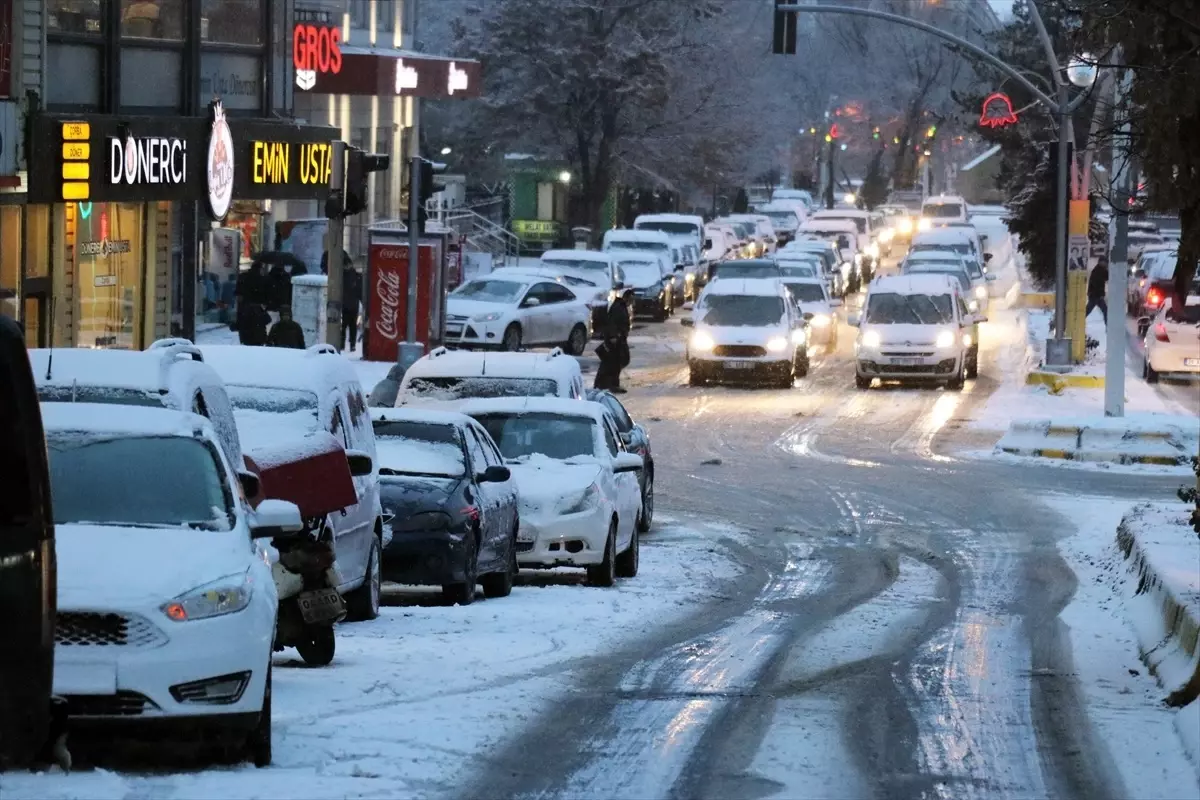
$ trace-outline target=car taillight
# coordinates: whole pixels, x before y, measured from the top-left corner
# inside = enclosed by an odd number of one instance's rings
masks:
[[[1153,306],[1159,305],[1163,299],[1162,293],[1157,289],[1152,288],[1149,292],[1147,298],[1147,304]]]
[[[1170,341],[1164,324],[1160,322],[1155,327],[1155,336],[1158,341],[1164,342],[1168,342]]]

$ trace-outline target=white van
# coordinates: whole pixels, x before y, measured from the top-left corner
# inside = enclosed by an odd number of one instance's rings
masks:
[[[951,222],[968,222],[968,206],[966,201],[963,197],[955,195],[936,195],[928,198],[922,203],[921,218],[918,222],[918,230],[926,230]]]
[[[701,216],[670,213],[661,214],[645,214],[637,216],[634,222],[634,229],[641,231],[656,231],[664,233],[675,239],[685,239],[689,242],[695,244],[698,250],[702,247],[704,236],[704,220]]]
[[[682,266],[683,260],[679,245],[669,234],[654,230],[612,229],[606,231],[603,238],[602,249],[606,252],[617,250],[646,250],[655,251],[666,255],[672,265]]]

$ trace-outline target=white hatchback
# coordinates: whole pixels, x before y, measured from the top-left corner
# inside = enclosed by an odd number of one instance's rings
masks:
[[[182,731],[206,731],[263,767],[271,760],[271,659],[277,611],[277,594],[263,540],[301,529],[300,511],[291,503],[268,499],[252,512],[245,500],[244,485],[224,454],[210,422],[196,414],[158,408],[51,403],[42,406],[49,457],[56,528],[58,604],[55,638],[54,693],[65,698],[71,723],[177,724]]]
[[[445,348],[437,348],[410,366],[404,375],[395,402],[396,406],[426,406],[447,409],[474,398],[527,397],[555,397],[576,400],[584,398],[585,388],[578,361],[555,349],[547,353],[506,353],[449,351]]]
[[[548,567],[570,566],[586,568],[589,584],[611,587],[616,577],[636,577],[639,558],[638,522],[644,506],[637,474],[643,467],[642,457],[626,451],[612,418],[600,403],[544,398],[511,398],[471,401],[459,409],[479,422],[490,433],[508,464],[519,491],[520,527],[518,533],[518,563],[523,567]]]
[[[1191,294],[1182,309],[1177,309],[1170,298],[1165,300],[1162,308],[1153,319],[1144,339],[1145,355],[1143,376],[1149,384],[1158,381],[1160,374],[1200,374],[1200,295]]]
[[[486,348],[516,351],[528,346],[563,346],[574,355],[582,354],[589,340],[590,312],[588,304],[600,290],[589,285],[587,291],[580,293],[578,287],[570,288],[557,280],[517,274],[489,274],[465,282],[447,296],[445,340],[447,345],[465,348]]]

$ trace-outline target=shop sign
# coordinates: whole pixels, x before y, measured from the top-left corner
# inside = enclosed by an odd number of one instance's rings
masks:
[[[537,240],[557,238],[559,231],[559,223],[555,221],[539,220],[513,220],[512,225],[514,234],[521,238]]]
[[[114,240],[104,239],[100,241],[83,242],[77,246],[78,255],[97,257],[106,257],[110,255],[131,252],[131,242],[127,240]]]
[[[220,101],[215,101],[210,105],[212,121],[208,144],[206,164],[206,186],[208,203],[213,220],[222,221],[227,214],[233,198],[234,182],[234,147],[232,134]]]
[[[137,137],[127,133],[124,138],[109,137],[109,180],[114,185],[126,184],[132,186],[143,184],[183,185],[187,179],[187,140],[171,137]]]
[[[294,53],[298,89],[318,94],[362,96],[382,96],[391,95],[458,99],[479,97],[482,83],[481,65],[478,61],[411,55],[400,57],[379,54],[345,53],[338,44],[336,58],[319,45],[314,49],[310,49],[307,34]]]
[[[341,29],[335,26],[306,23],[295,24],[293,32],[293,63],[295,70],[297,88],[305,91],[310,90],[315,86],[318,74],[336,74],[341,71],[343,58],[340,46],[341,38]]]
[[[251,141],[250,181],[257,185],[288,185],[294,183],[306,186],[328,186],[331,180],[333,147],[331,142],[323,142],[295,144],[275,141]]]

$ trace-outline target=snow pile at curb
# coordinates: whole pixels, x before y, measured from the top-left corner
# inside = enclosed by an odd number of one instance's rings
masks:
[[[995,452],[1019,456],[1079,461],[1167,466],[1185,466],[1200,444],[1194,418],[1168,415],[1135,415],[1122,418],[1088,417],[1041,418],[1014,420],[995,448]]]
[[[1200,539],[1189,524],[1190,509],[1186,504],[1176,503],[1139,504],[1123,518],[1117,530],[1117,544],[1125,555],[1128,569],[1136,578],[1136,590],[1127,600],[1128,612],[1139,640],[1143,660],[1168,693],[1167,703],[1182,708],[1175,721],[1193,759],[1200,765],[1200,567]]]

